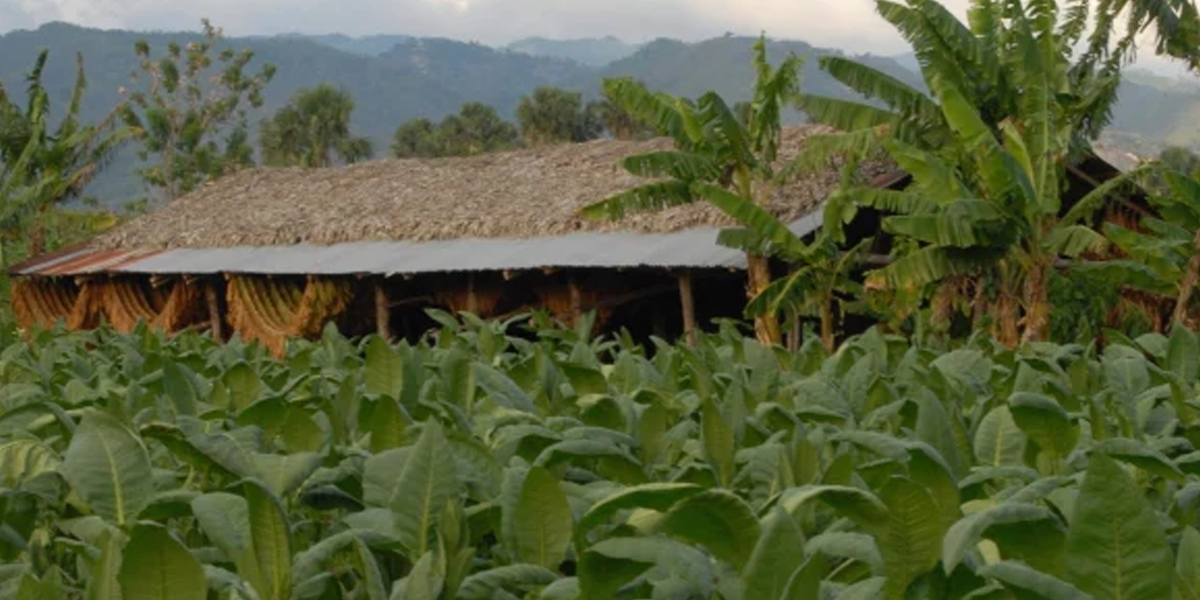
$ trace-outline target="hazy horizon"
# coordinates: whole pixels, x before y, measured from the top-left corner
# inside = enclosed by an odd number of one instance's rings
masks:
[[[49,22],[60,21],[93,28],[144,31],[196,31],[202,18],[207,18],[231,36],[318,35],[443,37],[500,47],[530,37],[564,40],[611,37],[635,44],[663,37],[692,42],[732,34],[754,36],[764,31],[770,38],[796,40],[857,54],[900,55],[910,49],[890,25],[875,13],[873,0],[619,0],[367,0],[197,0],[185,3],[168,0],[0,0],[0,34],[19,29],[34,29]],[[1138,66],[1165,74],[1183,73],[1181,65],[1145,53]],[[963,16],[969,0],[942,0],[947,7]]]

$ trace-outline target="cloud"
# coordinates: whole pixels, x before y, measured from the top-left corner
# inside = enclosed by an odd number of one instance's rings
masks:
[[[338,0],[191,0],[0,0],[0,15],[15,14],[14,23],[0,22],[0,31],[55,19],[91,26],[139,29],[194,29],[205,16],[235,35],[291,32],[364,34],[389,33],[447,36],[498,44],[533,35],[562,38],[613,35],[635,41],[664,37],[699,39],[726,33],[755,34],[765,30],[769,36],[802,39],[818,45],[843,47],[853,51],[898,51],[904,46],[886,23],[874,13],[872,0]],[[967,0],[950,0],[951,5],[963,5]]]

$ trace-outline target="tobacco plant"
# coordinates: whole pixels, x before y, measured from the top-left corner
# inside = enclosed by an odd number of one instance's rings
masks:
[[[870,331],[829,354],[815,337],[794,353],[762,346],[729,324],[689,345],[635,344],[626,336],[593,338],[586,321],[575,330],[436,315],[443,327],[417,344],[344,339],[331,329],[314,342],[292,342],[281,361],[256,344],[217,344],[198,334],[44,332],[0,350],[0,597],[11,598],[323,600],[327,599],[727,600],[1200,599],[1200,421],[1200,339],[1185,329],[1130,340],[1110,333],[1107,348],[1032,343],[1011,351],[981,335],[952,351],[938,351]]]

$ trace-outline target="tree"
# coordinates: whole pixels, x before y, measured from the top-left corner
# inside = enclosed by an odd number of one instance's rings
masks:
[[[104,167],[106,161],[120,146],[137,134],[134,129],[118,126],[119,105],[97,124],[83,124],[79,116],[82,100],[87,86],[82,55],[76,55],[77,75],[65,112],[53,128],[50,95],[41,80],[49,54],[45,49],[39,53],[31,72],[27,76],[27,100],[24,108],[17,104],[0,84],[0,228],[5,239],[15,235],[28,236],[27,252],[35,255],[46,251],[46,219],[51,210],[68,201],[80,198],[84,189]],[[0,266],[8,265],[8,256],[0,239]]]
[[[915,179],[907,193],[861,188],[848,190],[828,205],[826,225],[835,228],[861,205],[899,215],[885,220],[886,231],[916,243],[917,249],[874,274],[869,283],[898,288],[957,282],[963,277],[993,280],[1000,288],[991,312],[998,315],[1001,339],[1013,345],[1019,336],[1029,340],[1045,339],[1048,323],[1048,274],[1060,258],[1071,258],[1104,245],[1104,238],[1081,222],[1104,202],[1104,194],[1094,195],[1062,215],[1061,197],[1066,167],[1079,159],[1108,122],[1120,79],[1120,62],[1071,61],[1089,20],[1086,10],[1070,10],[1060,15],[1053,2],[973,0],[969,26],[932,0],[908,0],[906,5],[880,1],[877,9],[912,45],[933,98],[875,69],[836,56],[822,59],[822,68],[846,85],[885,106],[816,96],[803,96],[800,103],[813,119],[849,132],[810,141],[807,166],[821,165],[831,154],[850,152],[858,156],[881,148]]]
[[[262,124],[260,142],[265,164],[279,166],[328,167],[335,165],[335,156],[346,164],[369,158],[372,154],[372,144],[368,138],[353,136],[350,125],[355,103],[350,93],[327,84],[322,84],[312,88],[302,89],[296,92],[288,104],[278,110],[272,118]]]
[[[612,96],[612,86],[604,86],[602,90],[602,98],[590,104],[592,110],[608,133],[613,137],[619,140],[634,140],[645,139],[652,136],[654,132],[623,109],[617,99]]]
[[[459,115],[467,142],[462,154],[469,155],[512,149],[519,145],[519,137],[516,127],[501,118],[493,107],[480,103],[467,103],[460,108]]]
[[[517,115],[521,136],[529,145],[537,146],[568,142],[581,142],[595,139],[601,133],[602,125],[594,110],[589,110],[583,103],[581,93],[552,87],[539,87],[532,95],[522,98],[518,106]]]
[[[394,135],[391,149],[393,156],[398,158],[427,157],[438,156],[438,150],[434,136],[435,126],[429,119],[419,118],[410,120],[400,125]]]
[[[1151,293],[1175,296],[1173,322],[1195,328],[1200,320],[1194,316],[1193,303],[1196,288],[1200,283],[1200,178],[1200,174],[1193,171],[1180,171],[1170,164],[1162,161],[1148,177],[1164,184],[1160,192],[1150,196],[1162,218],[1146,217],[1139,222],[1139,232],[1110,222],[1104,225],[1106,235],[1131,258],[1133,267],[1141,267],[1146,276],[1135,282],[1137,288]]]
[[[274,65],[264,64],[254,75],[247,72],[254,53],[226,48],[217,52],[217,46],[222,43],[222,33],[203,20],[203,39],[185,44],[169,43],[165,57],[154,58],[147,42],[141,40],[134,47],[141,61],[139,69],[133,73],[134,90],[122,112],[125,122],[141,131],[139,157],[150,165],[138,170],[148,186],[170,201],[231,170],[252,164],[247,132],[247,110],[263,105],[262,90],[274,75]]]
[[[494,108],[480,103],[469,103],[462,106],[458,114],[448,116],[436,125],[427,119],[416,119],[403,123],[397,130],[393,139],[392,152],[397,158],[420,157],[468,156],[511,149],[519,146],[520,141],[515,127],[499,117]]]
[[[633,156],[624,160],[625,169],[636,175],[666,179],[649,183],[584,208],[586,217],[617,220],[634,211],[656,211],[701,200],[707,201],[745,224],[747,228],[723,232],[721,242],[747,250],[749,286],[748,295],[753,300],[771,286],[770,255],[779,255],[789,261],[802,259],[810,250],[762,207],[788,175],[774,170],[782,132],[781,111],[798,94],[801,58],[792,55],[774,70],[767,60],[765,38],[754,46],[754,67],[757,73],[752,109],[746,123],[741,122],[722,98],[711,91],[695,102],[651,91],[629,79],[605,80],[606,91],[623,109],[658,132],[675,139],[676,149]],[[755,316],[756,336],[765,343],[780,343],[781,334],[777,317],[768,311]]]

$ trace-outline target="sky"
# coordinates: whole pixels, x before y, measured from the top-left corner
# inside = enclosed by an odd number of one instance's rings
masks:
[[[815,44],[865,52],[888,53],[904,51],[904,44],[876,14],[871,0],[187,0],[0,0],[0,31],[34,27],[49,21],[60,20],[93,27],[150,30],[197,29],[200,19],[206,17],[232,35],[292,33],[343,33],[353,35],[384,33],[450,37],[497,45],[534,35],[555,38],[597,37],[610,34],[634,43],[664,36],[696,41],[729,33],[756,34],[764,30],[772,37],[803,39]],[[963,7],[968,0],[946,0],[948,6]]]
[[[447,37],[499,46],[531,35],[562,39],[613,35],[634,43],[661,37],[697,40],[733,33],[752,36],[764,31],[771,37],[800,39],[818,46],[839,48],[852,53],[896,54],[907,50],[903,41],[874,11],[874,0],[0,0],[0,33],[14,29],[32,28],[49,21],[65,21],[90,27],[141,30],[195,30],[206,16],[229,35],[251,35],[288,33],[369,35],[381,33]],[[941,0],[949,8],[963,15],[969,0]],[[1170,70],[1163,61],[1145,60],[1140,64],[1158,71]]]

